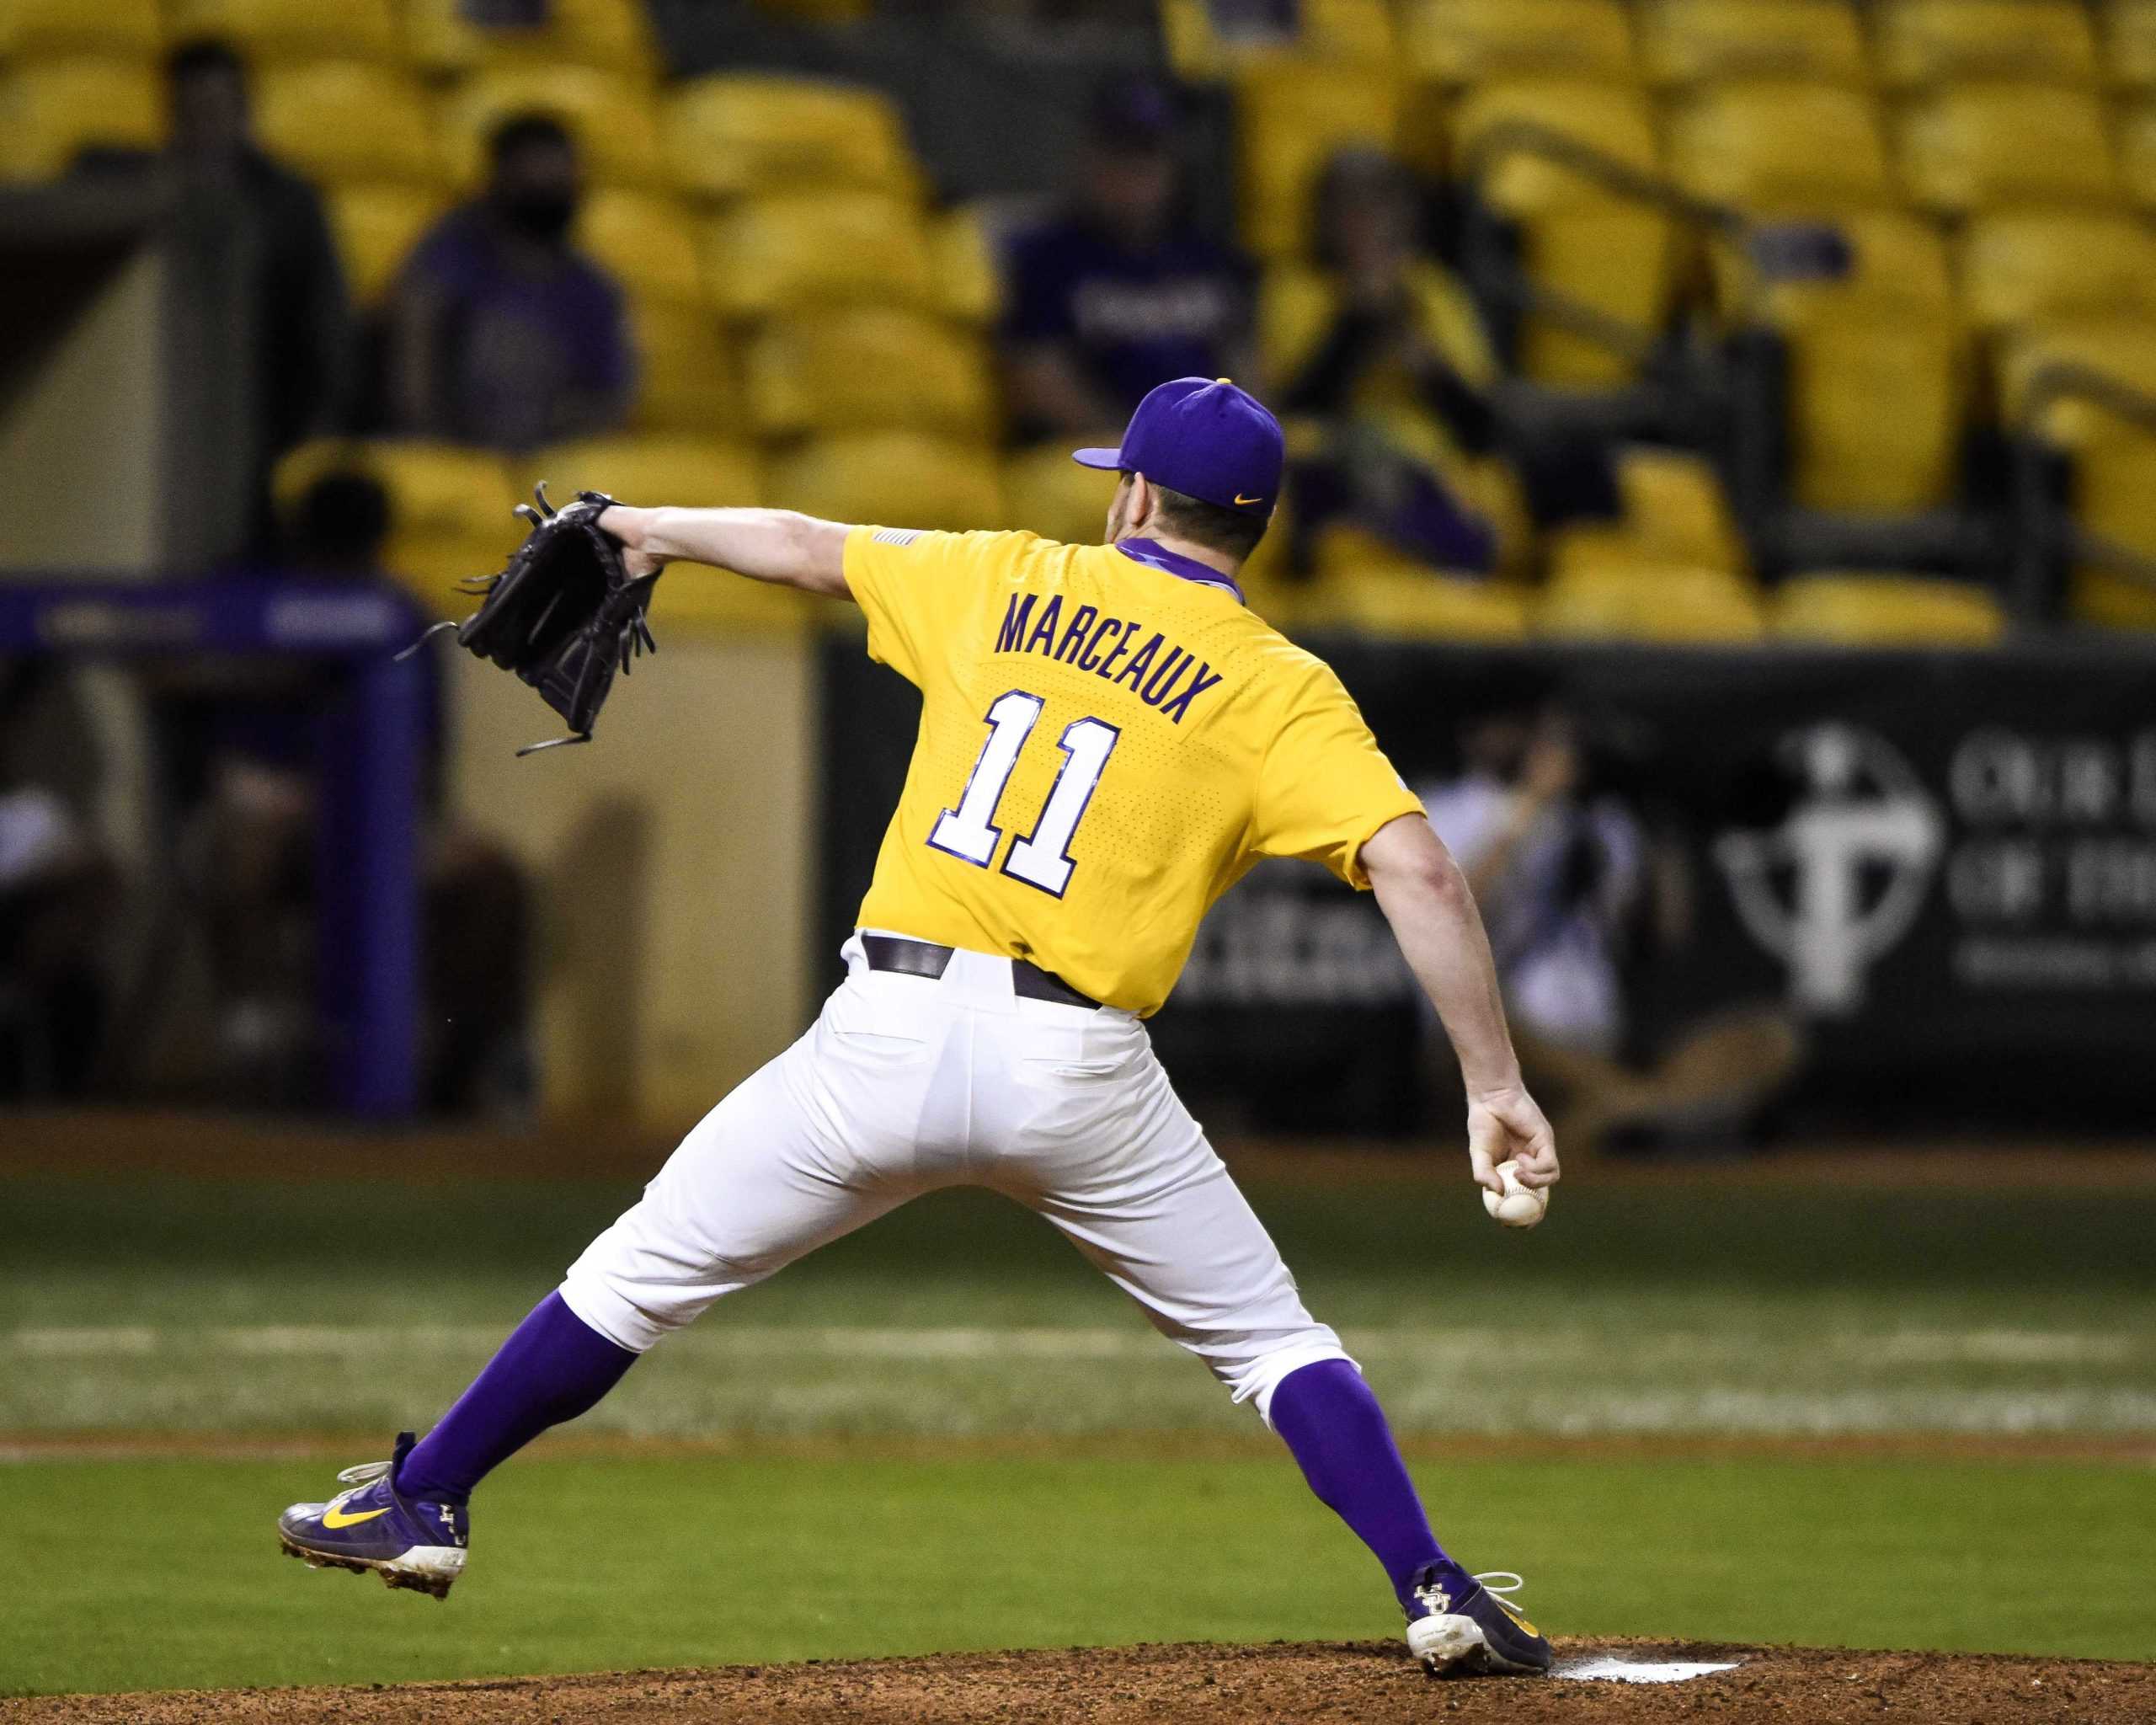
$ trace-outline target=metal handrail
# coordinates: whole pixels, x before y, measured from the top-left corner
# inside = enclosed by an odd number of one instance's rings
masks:
[[[1671,178],[1638,168],[1557,129],[1529,119],[1501,120],[1476,138],[1465,162],[1469,179],[1481,180],[1503,157],[1517,154],[1536,156],[1575,172],[1622,199],[1656,206],[1689,224],[1742,237],[1753,224],[1741,209],[1693,194]]]
[[[1739,209],[1694,195],[1666,176],[1647,172],[1538,120],[1514,119],[1498,121],[1475,140],[1463,163],[1467,179],[1480,187],[1511,156],[1532,156],[1577,174],[1620,200],[1654,207],[1685,225],[1742,243],[1757,227]],[[1642,328],[1519,273],[1510,288],[1518,304],[1636,363],[1645,359],[1655,347],[1656,332]]]
[[[2041,437],[2038,425],[2044,414],[2056,403],[2073,398],[2088,401],[2137,429],[2156,437],[2156,396],[2132,386],[2113,375],[2076,360],[2058,360],[2045,362],[2031,374],[2015,424],[2017,430]]]
[[[2042,605],[2049,581],[2049,555],[2062,549],[2073,559],[2156,591],[2156,558],[2067,520],[2063,532],[2035,530],[2038,522],[2049,528],[2054,510],[2041,467],[2033,459],[2020,462],[2018,493],[2017,603],[2029,615]],[[2066,400],[2086,401],[2136,430],[2156,439],[2156,397],[2117,377],[2077,360],[2051,360],[2032,373],[2012,428],[2031,446],[2045,444],[2041,425],[2052,407]]]

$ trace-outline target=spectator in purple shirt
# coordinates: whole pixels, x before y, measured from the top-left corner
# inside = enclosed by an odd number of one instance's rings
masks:
[[[505,120],[489,139],[490,178],[481,197],[446,216],[418,244],[400,273],[387,318],[388,385],[392,430],[519,451],[559,440],[603,433],[620,425],[628,403],[633,369],[621,291],[609,275],[574,248],[569,238],[580,195],[579,166],[571,137],[555,120],[534,113]]]
[[[1173,99],[1152,83],[1124,82],[1106,87],[1095,103],[1076,195],[1065,213],[1016,238],[1007,256],[1006,313],[1002,331],[1012,425],[1022,437],[1072,436],[1120,425],[1153,385],[1179,376],[1246,376],[1254,277],[1242,254],[1196,232],[1184,216]]]

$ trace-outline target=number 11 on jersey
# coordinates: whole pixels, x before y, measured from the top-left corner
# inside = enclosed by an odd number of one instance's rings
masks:
[[[1058,744],[1065,759],[1032,831],[1013,841],[1001,872],[1059,899],[1067,889],[1075,865],[1068,850],[1121,732],[1118,728],[1097,718],[1086,717],[1066,726]],[[1043,697],[1015,689],[997,698],[986,713],[990,732],[956,808],[943,809],[928,838],[929,845],[980,868],[990,867],[1003,833],[995,820],[1005,788],[1045,705]]]

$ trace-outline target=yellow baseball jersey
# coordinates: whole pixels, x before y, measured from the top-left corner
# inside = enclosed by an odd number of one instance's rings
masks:
[[[946,532],[857,527],[846,539],[844,574],[868,622],[868,653],[920,686],[923,714],[902,798],[885,834],[859,922],[942,944],[1027,959],[1097,1001],[1146,1015],[1168,997],[1208,908],[1262,857],[1309,857],[1362,889],[1361,846],[1384,825],[1422,808],[1380,750],[1352,699],[1330,667],[1270,628],[1226,587],[1172,572],[1187,559],[1143,562],[1113,546],[1064,546],[1025,532]]]

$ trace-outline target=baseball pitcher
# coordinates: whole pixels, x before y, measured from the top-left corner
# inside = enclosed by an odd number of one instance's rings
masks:
[[[1078,451],[1078,462],[1120,473],[1102,546],[1058,545],[1028,533],[846,526],[779,510],[632,508],[594,499],[633,578],[681,559],[857,603],[867,617],[869,653],[920,686],[923,714],[905,785],[845,956],[848,974],[805,1035],[724,1099],[694,1129],[632,1207],[593,1242],[422,1442],[401,1434],[391,1461],[345,1471],[342,1494],[286,1511],[280,1541],[290,1554],[445,1597],[467,1558],[470,1494],[485,1476],[542,1431],[594,1407],[643,1353],[713,1304],[926,1190],[985,1185],[1037,1210],[1284,1439],[1315,1492],[1377,1556],[1407,1617],[1408,1645],[1432,1670],[1545,1671],[1550,1646],[1509,1604],[1518,1578],[1470,1575],[1437,1541],[1376,1399],[1331,1329],[1311,1317],[1281,1256],[1153,1055],[1145,1022],[1168,997],[1206,910],[1261,857],[1312,858],[1375,896],[1462,1062],[1472,1178],[1499,1194],[1504,1162],[1532,1188],[1559,1178],[1550,1128],[1521,1084],[1481,921],[1465,881],[1331,670],[1246,609],[1236,574],[1267,528],[1283,478],[1283,433],[1269,411],[1231,383],[1184,378],[1156,387],[1137,409],[1119,448]]]

